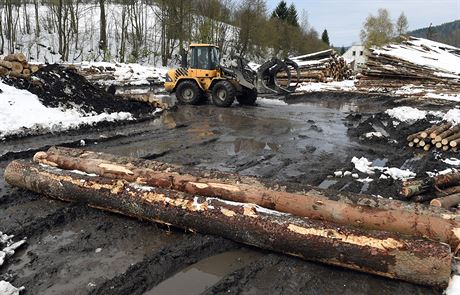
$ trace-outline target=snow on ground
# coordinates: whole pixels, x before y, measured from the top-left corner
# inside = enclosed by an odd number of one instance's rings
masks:
[[[95,123],[104,121],[133,120],[132,114],[125,112],[94,114],[96,113],[87,114],[77,108],[73,109],[49,108],[45,107],[39,100],[37,96],[25,90],[21,90],[5,84],[0,81],[0,139],[6,136],[43,133],[44,130],[53,132],[74,129],[84,125],[91,125]]]
[[[149,80],[154,80],[164,82],[164,78],[169,68],[161,67],[157,67],[145,65],[135,64],[114,63],[104,62],[82,62],[82,63],[73,64],[82,69],[99,68],[108,69],[112,69],[115,71],[108,71],[108,73],[113,73],[116,82],[121,84],[130,85],[150,85]],[[113,84],[113,80],[98,80],[98,83],[105,84]]]
[[[460,294],[460,276],[458,275],[453,275],[450,280],[448,287],[445,291],[444,295],[456,295]]]
[[[0,246],[3,250],[0,250],[0,267],[3,265],[7,258],[13,256],[17,248],[18,248],[25,244],[26,240],[25,239],[15,242],[13,240],[14,236],[5,234],[0,231]],[[0,294],[17,294],[12,292],[16,289],[7,282],[5,281],[0,281]]]
[[[399,121],[412,123],[419,120],[425,119],[428,114],[435,116],[442,120],[450,122],[454,124],[460,124],[460,109],[456,108],[450,110],[445,113],[438,111],[426,111],[420,110],[416,108],[405,106],[401,106],[403,107],[399,107],[388,109],[385,113],[391,117]]]
[[[386,113],[391,117],[403,122],[408,122],[420,120],[425,118],[427,114],[427,112],[426,111],[418,110],[418,109],[406,106],[402,106],[404,107],[398,107],[391,109],[387,110]]]
[[[450,158],[448,159],[441,160],[445,163],[453,166],[460,166],[460,159],[452,158]]]
[[[373,49],[373,53],[396,57],[409,62],[423,66],[430,69],[436,70],[436,74],[440,77],[453,78],[460,78],[460,69],[458,65],[460,64],[460,55],[458,55],[458,48],[429,40],[420,38],[413,38],[409,41],[406,41],[411,45],[401,44],[397,45],[393,44],[384,47],[380,49]]]
[[[460,109],[451,109],[443,116],[443,120],[445,120],[453,123],[454,124],[460,124]]]
[[[417,175],[409,170],[405,170],[394,167],[389,167],[373,166],[372,162],[370,162],[367,158],[363,157],[359,158],[353,157],[351,161],[354,165],[356,170],[369,175],[374,175],[376,171],[380,171],[384,175],[392,178],[396,180],[404,180],[413,178]],[[369,179],[361,180],[362,181],[369,182]]]
[[[25,290],[25,288],[23,287],[17,288],[15,287],[11,284],[10,283],[3,280],[1,281],[0,282],[0,294],[3,295],[19,295],[21,291]]]
[[[323,83],[319,82],[315,82],[307,83],[305,82],[300,84],[298,88],[295,90],[298,92],[306,92],[329,91],[352,91],[356,90],[355,84],[355,80],[345,80],[343,81],[338,81]]]
[[[285,101],[278,99],[271,99],[260,97],[261,98],[257,98],[256,103],[260,106],[283,106],[288,105]]]

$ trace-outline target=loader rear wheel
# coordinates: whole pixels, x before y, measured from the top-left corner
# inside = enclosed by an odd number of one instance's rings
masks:
[[[236,95],[236,90],[233,84],[228,81],[221,81],[216,83],[212,90],[212,100],[215,105],[221,107],[227,107],[231,106],[235,99]]]
[[[182,81],[177,87],[176,93],[176,97],[180,103],[185,104],[189,104],[194,105],[198,104],[201,100],[202,95],[202,91],[194,81]]]
[[[236,97],[237,101],[242,105],[254,105],[257,98],[258,94],[256,90],[244,89],[243,90],[242,94]]]

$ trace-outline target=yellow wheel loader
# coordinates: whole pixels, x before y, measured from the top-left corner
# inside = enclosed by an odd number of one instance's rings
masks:
[[[165,90],[171,93],[175,93],[179,102],[183,104],[198,104],[209,97],[216,106],[224,107],[228,107],[232,105],[235,99],[242,105],[253,105],[257,99],[259,86],[274,93],[287,93],[291,91],[293,85],[289,85],[291,80],[290,70],[289,65],[298,71],[297,65],[293,62],[288,60],[284,62],[278,59],[273,59],[268,62],[263,64],[258,72],[252,70],[244,59],[240,58],[236,58],[236,66],[229,68],[220,65],[220,51],[217,46],[209,44],[190,44],[190,66],[188,66],[187,57],[183,57],[182,66],[176,69],[170,69],[166,75]],[[288,71],[288,84],[286,88],[277,83],[276,78],[277,73],[282,70]]]

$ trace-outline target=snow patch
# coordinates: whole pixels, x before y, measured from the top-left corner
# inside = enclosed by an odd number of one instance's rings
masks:
[[[389,115],[389,116],[398,120],[402,122],[412,122],[423,119],[426,117],[427,113],[426,111],[418,110],[418,109],[406,106],[401,106],[403,107],[397,107],[392,109],[388,109],[385,113]]]
[[[443,116],[443,120],[445,120],[454,124],[460,124],[460,109],[455,108],[450,110]]]
[[[363,135],[365,136],[365,137],[369,139],[372,138],[377,137],[375,138],[380,138],[384,137],[382,133],[380,132],[369,132]]]
[[[453,275],[450,280],[447,289],[446,289],[444,294],[447,295],[456,295],[460,294],[460,276],[458,275]]]
[[[1,281],[0,282],[0,294],[5,295],[19,295],[21,291],[25,290],[25,287],[16,288],[11,284],[10,283],[3,280]]]
[[[25,90],[21,90],[5,84],[0,81],[0,88],[3,92],[0,92],[0,138],[13,135],[24,135],[36,133],[43,133],[44,130],[53,132],[79,128],[82,125],[91,125],[98,122],[106,121],[133,120],[132,114],[126,112],[93,114],[88,114],[78,109],[47,108],[42,104],[37,96]]]
[[[368,158],[362,157],[358,159],[357,157],[353,157],[351,161],[355,166],[355,169],[363,173],[373,175],[374,173],[372,166],[371,168],[372,163],[366,159]]]
[[[277,99],[269,99],[265,98],[261,97],[263,98],[258,98],[256,102],[257,102],[258,105],[263,106],[269,106],[278,105],[283,106],[288,105],[285,101]]]
[[[310,92],[333,91],[352,91],[356,90],[355,84],[355,80],[346,80],[342,81],[335,81],[326,83],[318,82],[314,83],[314,82],[309,83],[305,82],[300,84],[298,88],[297,87],[296,92]]]
[[[449,158],[449,159],[440,160],[443,162],[450,165],[455,166],[460,166],[460,159],[453,158]]]
[[[356,170],[369,175],[374,175],[376,170],[382,172],[380,178],[385,179],[390,177],[396,180],[404,180],[416,177],[416,173],[406,170],[401,169],[394,167],[387,167],[373,166],[371,162],[367,158],[363,157],[359,158],[353,157],[351,161],[354,165]],[[369,182],[367,181],[360,181],[363,182]],[[383,177],[381,176],[386,175]]]

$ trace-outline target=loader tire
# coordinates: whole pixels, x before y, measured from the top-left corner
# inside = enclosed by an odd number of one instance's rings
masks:
[[[255,105],[255,103],[257,99],[258,94],[256,90],[243,89],[243,90],[242,94],[236,97],[237,101],[242,105]]]
[[[177,87],[176,93],[176,97],[180,103],[184,104],[188,104],[195,105],[199,103],[200,103],[202,96],[202,92],[200,88],[198,86],[196,82],[192,81],[182,81]]]
[[[227,107],[231,106],[234,101],[236,97],[236,90],[233,84],[228,81],[221,81],[217,83],[216,83],[212,90],[212,100],[215,105],[221,107]]]

